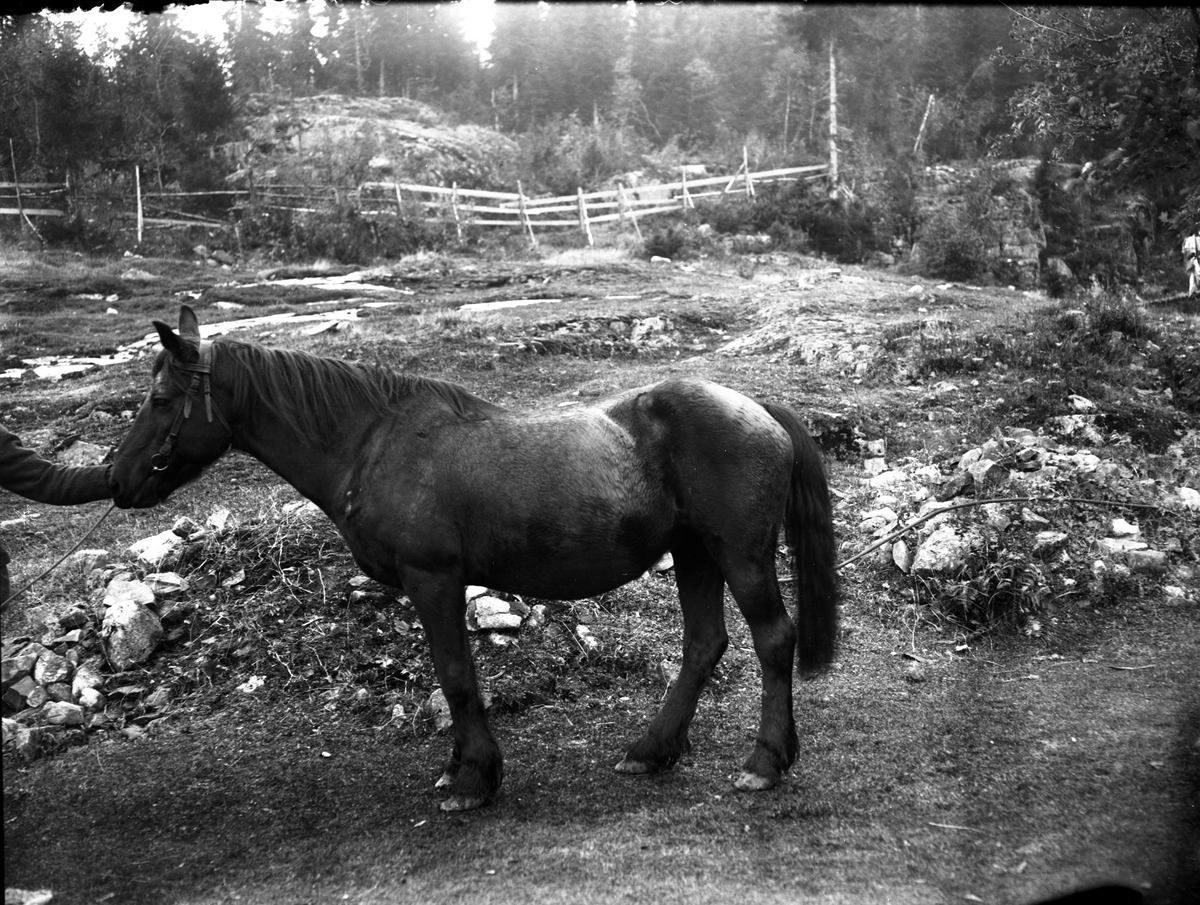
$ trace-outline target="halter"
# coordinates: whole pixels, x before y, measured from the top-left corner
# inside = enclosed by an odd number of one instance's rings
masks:
[[[211,386],[212,342],[203,340],[200,344],[198,363],[191,364],[173,360],[172,367],[192,375],[191,380],[185,392],[184,404],[177,414],[169,434],[159,451],[151,459],[151,465],[154,471],[159,472],[165,471],[169,467],[171,455],[183,423],[191,414],[193,399],[199,390],[203,391],[207,422],[212,423],[214,415],[223,427],[232,435],[232,430],[218,408],[212,403]]]

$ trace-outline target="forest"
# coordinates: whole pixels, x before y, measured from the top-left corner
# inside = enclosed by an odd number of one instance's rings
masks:
[[[1098,192],[1138,191],[1167,233],[1188,229],[1200,213],[1200,13],[1193,7],[1044,7],[905,5],[493,4],[491,33],[482,47],[477,37],[487,4],[225,3],[219,32],[200,36],[182,26],[177,8],[138,17],[128,31],[89,42],[77,21],[50,13],[0,16],[0,153],[7,171],[27,180],[101,180],[128,172],[135,162],[185,191],[221,189],[233,165],[217,151],[240,138],[240,117],[259,98],[323,95],[408,98],[434,107],[451,123],[476,123],[514,138],[526,182],[554,189],[556,170],[571,162],[558,182],[588,188],[641,165],[648,155],[680,162],[733,161],[748,147],[756,165],[785,166],[821,161],[829,147],[830,85],[836,83],[838,142],[843,171],[884,187],[931,163],[1030,157],[1085,167]]]

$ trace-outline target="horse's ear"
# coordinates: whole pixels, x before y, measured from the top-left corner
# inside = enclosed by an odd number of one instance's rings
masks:
[[[186,305],[181,305],[179,325],[179,334],[190,339],[193,338],[198,344],[201,339],[201,336],[198,319],[193,309]]]
[[[194,312],[188,306],[182,306],[180,318],[180,330],[177,335],[166,323],[156,320],[152,322],[158,334],[163,348],[185,363],[193,363],[199,360],[199,352],[200,338],[198,321]]]

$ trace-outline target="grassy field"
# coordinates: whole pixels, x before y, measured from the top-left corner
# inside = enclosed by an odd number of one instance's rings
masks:
[[[827,452],[843,561],[874,540],[859,524],[880,494],[866,484],[865,441],[883,439],[893,467],[937,466],[946,477],[964,451],[1017,427],[1042,432],[1081,395],[1098,405],[1099,441],[1086,447],[1113,466],[1105,475],[1061,476],[1040,512],[1070,537],[1067,559],[1043,564],[1053,599],[1022,619],[1019,600],[987,625],[971,619],[952,588],[911,578],[874,554],[843,569],[843,625],[835,669],[796,688],[801,757],[781,789],[747,796],[731,785],[754,737],[759,667],[736,609],[730,609],[731,646],[698,709],[690,754],[667,774],[631,779],[611,769],[659,704],[682,636],[671,574],[651,574],[596,600],[545,602],[550,619],[503,647],[477,636],[476,653],[506,764],[505,786],[493,805],[468,815],[442,815],[433,785],[450,743],[425,710],[435,683],[416,615],[397,592],[374,585],[352,600],[355,567],[329,523],[288,507],[299,496],[253,459],[234,452],[157,510],[112,513],[87,544],[120,553],[135,539],[230,508],[239,530],[192,546],[179,569],[194,582],[195,615],[147,665],[112,681],[141,687],[111,727],[72,737],[29,764],[4,753],[5,885],[55,891],[55,902],[623,902],[1022,903],[1100,881],[1127,883],[1162,905],[1191,902],[1200,892],[1200,532],[1195,515],[1165,502],[1181,483],[1196,487],[1200,441],[1179,375],[1200,346],[1196,311],[1107,298],[1054,301],[1007,290],[922,285],[912,278],[848,267],[834,280],[824,262],[792,257],[655,266],[605,252],[506,262],[421,255],[375,270],[360,285],[288,282],[346,273],[335,267],[225,271],[158,259],[96,260],[0,252],[0,370],[33,358],[108,354],[147,335],[152,318],[174,323],[185,300],[206,324],[277,313],[360,309],[335,332],[309,334],[310,325],[264,324],[237,337],[451,379],[515,409],[573,404],[675,374],[699,375],[800,411]],[[22,376],[0,384],[0,421],[49,456],[72,437],[115,445],[148,388],[150,350],[138,358],[53,382]],[[51,564],[107,507],[41,507],[3,494],[4,543],[14,558],[14,587]],[[1092,578],[1093,544],[1114,514],[1138,520],[1148,540],[1171,549],[1169,574],[1114,590]],[[31,633],[74,603],[97,604],[88,576],[57,571],[4,615],[4,640]],[[1032,564],[1032,535],[1013,504],[1004,553]],[[1151,510],[1077,506],[1066,497],[1154,503]],[[532,303],[471,313],[462,304],[536,300]],[[573,630],[585,624],[601,646],[586,652]],[[148,709],[143,699],[163,687],[170,704]],[[754,341],[743,355],[721,352],[739,337]],[[256,692],[237,690],[253,675],[264,679]]]

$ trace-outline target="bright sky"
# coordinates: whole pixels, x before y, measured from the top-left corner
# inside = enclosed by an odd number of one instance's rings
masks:
[[[51,14],[56,18],[81,24],[84,46],[90,52],[94,52],[107,40],[119,42],[131,26],[142,14],[133,12],[127,5],[108,11],[98,8]],[[224,28],[221,16],[235,0],[213,0],[213,2],[173,8],[177,13],[184,28],[197,35],[215,39],[223,34]],[[464,12],[469,37],[482,52],[490,41],[493,28],[493,0],[459,0]],[[296,0],[268,0],[264,6],[264,20],[268,23],[278,16],[284,4]],[[315,0],[317,5],[324,5],[323,0]]]

